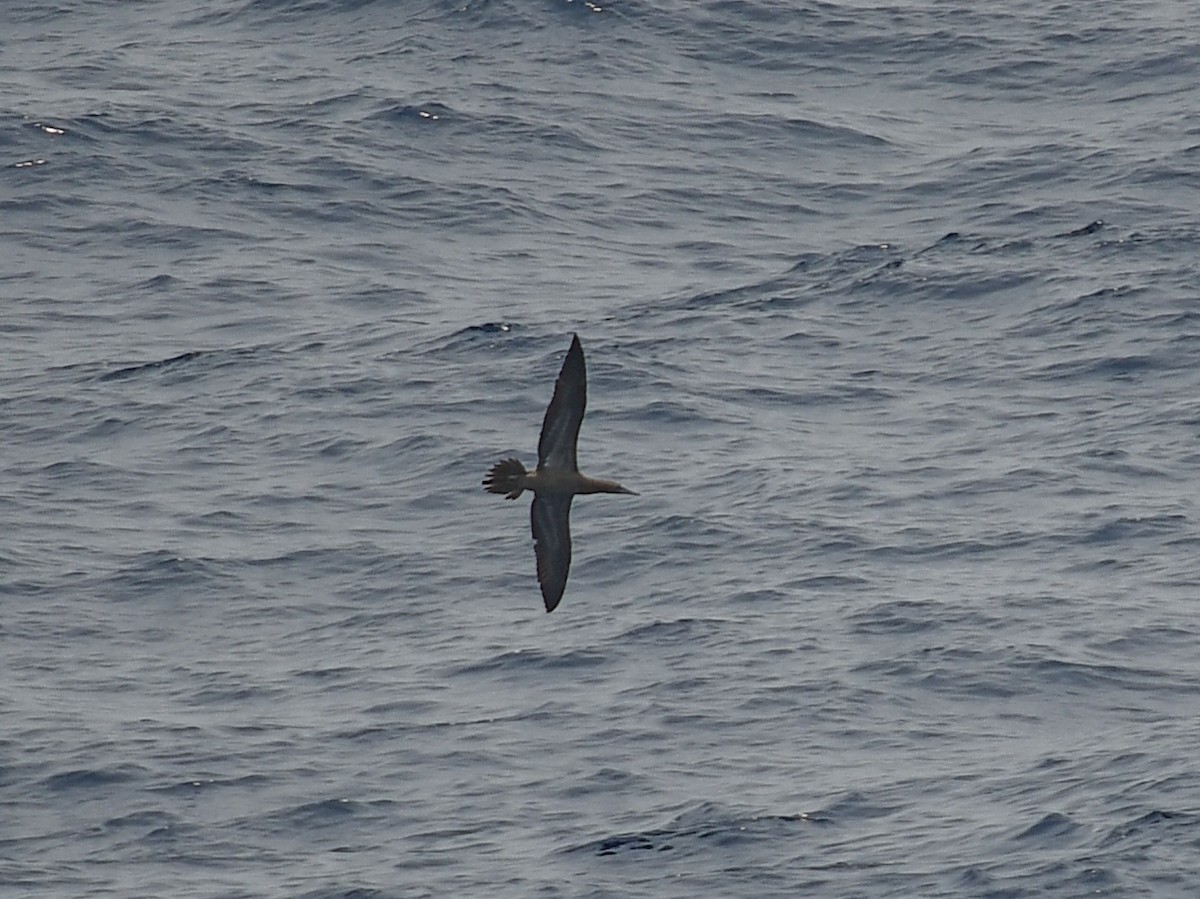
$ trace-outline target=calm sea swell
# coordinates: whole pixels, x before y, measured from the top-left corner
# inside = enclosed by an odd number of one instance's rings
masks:
[[[1196,154],[1197,13],[1182,8],[858,3],[318,3],[10,5],[0,16],[0,285],[7,301],[0,322],[0,651],[8,676],[0,694],[0,895],[45,896],[1035,896],[1192,897],[1196,882],[1200,685],[1194,605],[1200,581],[1195,476],[1200,417]],[[591,391],[580,461],[643,495],[581,499],[574,510],[575,562],[562,607],[540,612],[525,503],[499,503],[477,486],[496,457],[532,459],[538,426],[572,330],[587,349]]]

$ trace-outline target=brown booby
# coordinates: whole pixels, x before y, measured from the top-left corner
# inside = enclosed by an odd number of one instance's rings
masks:
[[[539,440],[537,469],[530,472],[515,458],[504,459],[492,466],[482,483],[486,491],[514,500],[526,489],[534,493],[531,515],[538,578],[547,613],[553,611],[562,599],[571,560],[569,514],[574,495],[599,493],[638,494],[613,481],[588,477],[579,471],[576,461],[576,443],[586,404],[586,372],[583,352],[578,336],[574,337],[555,384],[554,394],[546,412]]]

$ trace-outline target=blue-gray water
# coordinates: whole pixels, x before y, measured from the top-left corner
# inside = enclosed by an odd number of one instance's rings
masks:
[[[1194,897],[1200,878],[1200,520],[1196,474],[1200,456],[1200,8],[1188,3],[708,2],[212,2],[6,4],[0,19],[0,886],[3,896],[346,897]],[[479,489],[486,467],[506,454],[532,462],[541,418],[572,331],[582,335],[592,380],[580,462],[642,494],[580,498],[574,510],[575,564],[561,608],[545,615],[534,576],[527,498],[510,504]]]

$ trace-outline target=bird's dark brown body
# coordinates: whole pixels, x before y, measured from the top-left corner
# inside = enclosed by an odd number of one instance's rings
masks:
[[[637,494],[613,481],[592,478],[580,473],[576,461],[576,442],[586,406],[586,372],[582,348],[576,334],[556,382],[554,394],[545,416],[539,442],[539,461],[535,471],[527,471],[518,459],[505,459],[492,466],[482,484],[487,491],[516,499],[527,489],[535,494],[531,514],[538,578],[547,612],[553,611],[561,601],[568,575],[571,557],[569,517],[571,503],[574,495],[602,493]]]

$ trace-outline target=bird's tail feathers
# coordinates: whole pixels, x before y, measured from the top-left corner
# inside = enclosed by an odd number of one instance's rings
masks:
[[[492,466],[482,483],[487,492],[506,495],[506,499],[517,499],[523,491],[522,479],[528,472],[519,460],[513,458],[508,458],[500,461]]]

